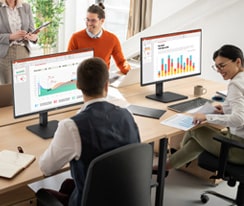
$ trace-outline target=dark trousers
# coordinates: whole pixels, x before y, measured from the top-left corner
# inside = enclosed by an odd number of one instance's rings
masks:
[[[64,206],[68,206],[69,199],[71,194],[73,191],[75,187],[75,184],[73,179],[66,179],[62,184],[59,190],[59,191],[54,190],[50,189],[45,189],[46,191],[60,201]]]

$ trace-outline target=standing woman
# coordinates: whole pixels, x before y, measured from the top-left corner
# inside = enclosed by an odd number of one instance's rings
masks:
[[[11,61],[18,59],[23,58],[29,57],[30,51],[29,45],[29,41],[35,43],[37,40],[37,34],[30,34],[34,29],[34,22],[30,5],[21,1],[23,0],[0,0],[0,84],[7,84],[12,82],[11,71]]]

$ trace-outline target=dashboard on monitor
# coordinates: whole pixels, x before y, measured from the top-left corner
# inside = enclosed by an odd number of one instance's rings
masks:
[[[149,95],[145,97],[166,103],[179,100],[188,98],[187,96],[175,93],[168,91],[163,91],[163,83],[167,81],[188,77],[201,74],[201,53],[202,33],[201,29],[194,29],[196,30],[191,30],[160,35],[154,36],[142,37],[141,40],[140,59],[141,67],[141,86],[147,86],[145,85],[155,84],[155,94]]]
[[[83,102],[82,92],[76,87],[76,73],[78,65],[85,59],[93,57],[94,53],[93,49],[82,49],[84,50],[79,50],[46,55],[39,56],[16,60],[12,62],[12,73],[14,116],[16,118],[39,113],[39,124],[27,126],[27,129],[43,138],[48,138],[52,137],[57,127],[57,121],[48,121],[48,111],[75,105]]]

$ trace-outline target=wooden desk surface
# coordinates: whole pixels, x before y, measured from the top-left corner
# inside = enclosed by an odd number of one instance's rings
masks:
[[[0,128],[1,136],[0,150],[6,149],[13,150],[17,151],[17,147],[20,146],[22,147],[25,153],[33,154],[36,156],[36,160],[27,168],[12,179],[8,179],[0,178],[0,194],[7,192],[16,188],[41,179],[44,178],[39,168],[38,163],[40,156],[48,146],[51,140],[52,139],[45,140],[35,135],[27,130],[25,126],[37,123],[36,119],[34,120],[25,121],[17,124],[10,125]],[[158,120],[140,117],[135,117],[137,123],[139,127],[142,142],[152,142],[158,140],[163,137],[161,129],[161,125],[159,125]],[[76,111],[70,111],[68,112],[59,114],[51,116],[50,120],[56,119],[57,120],[61,120],[75,115]],[[60,172],[67,170],[68,166],[62,169]],[[155,129],[150,129],[153,127]]]
[[[38,119],[39,117],[39,115],[38,114],[34,114],[29,116],[17,118],[15,120],[13,113],[13,106],[7,106],[9,107],[4,107],[0,108],[0,127],[1,127],[13,124],[19,123],[25,121],[34,119]],[[75,105],[75,106],[59,109],[51,111],[48,114],[49,116],[69,111],[77,110],[82,106],[80,105]]]
[[[202,84],[200,85],[206,86],[206,87],[210,92],[212,87],[213,86],[208,86],[206,82],[210,82],[205,80],[198,77],[192,77],[190,78],[177,80],[164,83],[164,91],[171,90],[169,91],[177,92],[177,91],[182,94],[188,95],[190,99],[191,98],[193,97],[193,85]],[[116,99],[118,95],[119,94],[120,101],[121,100],[126,100],[126,98],[140,95],[145,98],[146,95],[155,93],[155,85],[153,85],[142,87],[138,84],[135,84],[130,86],[117,89],[113,88],[109,88],[109,95],[108,99],[111,99],[112,102],[117,101]],[[0,127],[25,121],[39,118],[38,114],[28,116],[15,119],[13,113],[13,106],[10,106],[6,107],[0,108]],[[82,105],[77,105],[75,106],[69,107],[61,109],[54,110],[49,112],[48,113],[49,116],[69,111],[78,110],[81,106]],[[145,106],[147,106],[148,102],[155,102],[151,100],[145,102]],[[216,82],[211,82],[211,84],[209,85],[214,85],[216,86]],[[223,89],[223,84],[219,87]],[[159,103],[161,106],[165,104]],[[189,88],[190,85],[192,88]],[[216,89],[214,91],[218,89],[216,88]],[[116,94],[116,98],[115,97]]]
[[[14,124],[7,125],[0,127],[0,150],[6,149],[17,150],[17,146],[21,146],[25,153],[34,154],[37,158],[34,163],[11,180],[0,178],[0,194],[7,192],[27,184],[44,178],[38,166],[39,157],[49,145],[51,139],[45,140],[38,137],[27,130],[25,126],[37,123],[39,121],[35,118],[30,120],[21,121]],[[167,105],[172,104],[172,103],[165,104],[145,98],[145,95],[155,93],[155,87],[153,86],[140,87],[139,85],[133,85],[119,89],[121,95],[121,99],[112,99],[111,102],[120,106],[125,107],[131,104],[167,110]],[[170,136],[182,132],[181,130],[159,124],[161,123],[159,122],[175,113],[169,110],[159,119],[155,119],[137,116],[134,116],[136,123],[137,121],[142,142],[149,142],[156,141],[166,136]],[[222,90],[226,89],[226,85],[194,77],[183,80],[172,81],[164,85],[165,87],[164,91],[168,90],[186,95],[190,98],[194,98],[193,93],[193,86],[199,84],[204,86],[209,91],[202,97],[210,98],[218,90]],[[73,116],[78,111],[74,110],[58,113],[49,116],[49,121],[54,119],[59,120]],[[4,108],[0,110],[1,114],[1,120],[9,118],[9,108]],[[61,172],[68,169],[68,165],[62,170],[58,172]],[[5,113],[1,112],[5,111]]]
[[[1,135],[0,146],[0,150],[7,149],[17,151],[17,147],[20,146],[22,147],[25,153],[33,154],[36,156],[36,160],[27,168],[12,179],[8,179],[0,178],[0,194],[12,190],[29,183],[34,182],[43,178],[43,176],[38,166],[38,161],[40,156],[48,146],[51,140],[52,139],[44,140],[30,132],[26,128],[26,126],[37,123],[36,119],[34,120],[25,121],[17,124],[10,125],[0,128]],[[49,120],[56,119],[53,115]],[[62,114],[60,118],[64,117]]]

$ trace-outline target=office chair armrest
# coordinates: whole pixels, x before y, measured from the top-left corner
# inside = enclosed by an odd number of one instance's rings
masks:
[[[219,155],[219,159],[218,172],[216,176],[210,177],[215,179],[217,178],[221,178],[227,180],[228,180],[228,177],[225,177],[225,173],[226,167],[228,160],[229,149],[232,147],[236,147],[242,149],[244,149],[244,144],[235,140],[233,140],[220,136],[215,136],[217,137],[213,137],[213,139],[220,142],[221,144],[220,152]]]
[[[62,206],[64,205],[55,198],[55,197],[50,194],[45,190],[43,189],[41,189],[37,191],[36,195],[37,201],[39,206]]]
[[[216,139],[215,140],[228,145],[231,147],[236,147],[242,149],[244,149],[244,144],[238,141],[226,138],[222,136],[217,136],[212,138]]]

